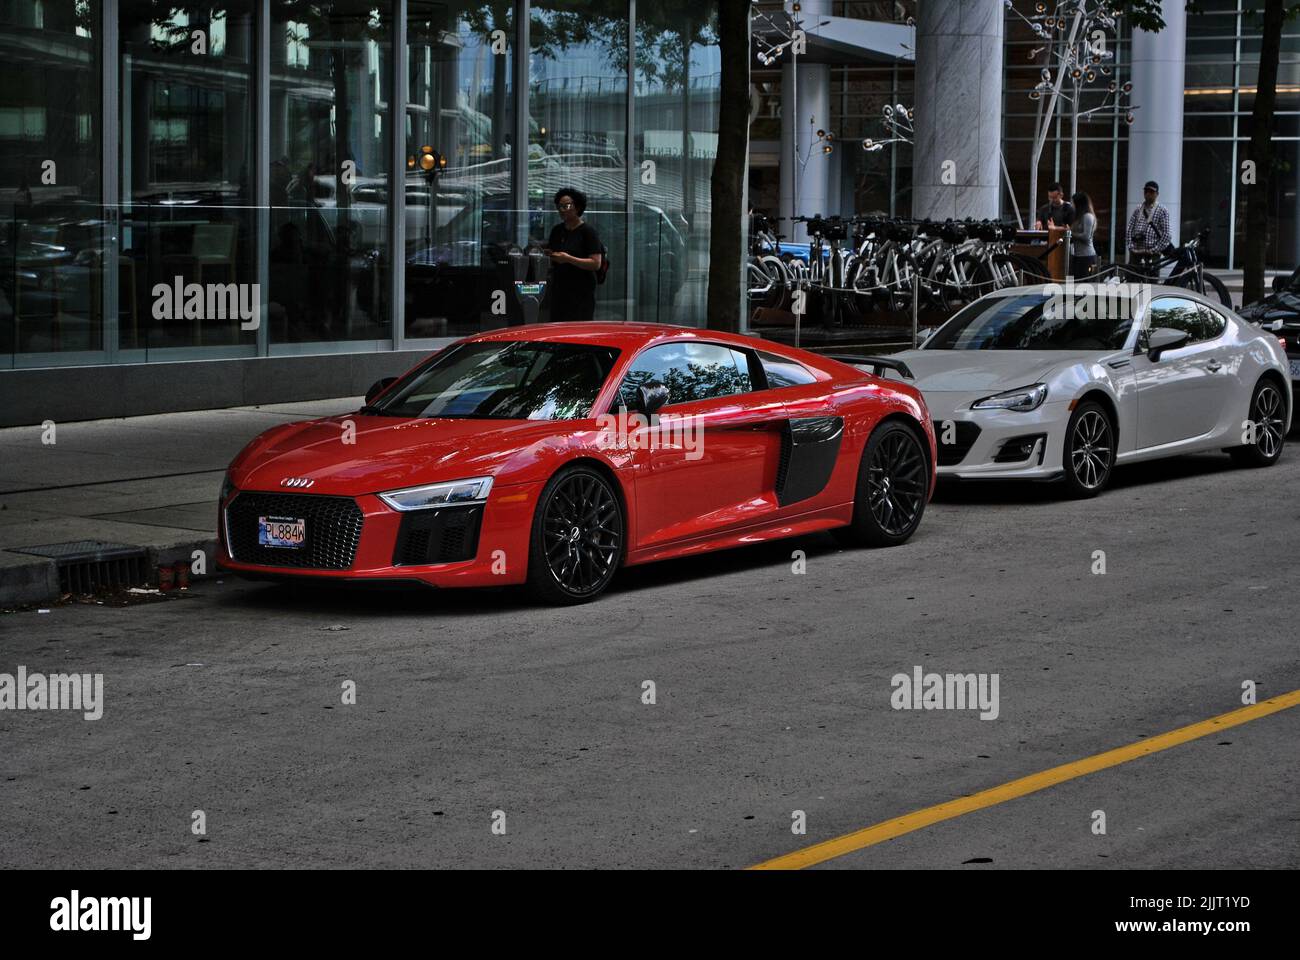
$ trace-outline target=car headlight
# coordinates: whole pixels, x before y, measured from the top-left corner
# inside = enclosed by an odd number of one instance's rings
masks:
[[[236,489],[231,478],[229,470],[224,475],[219,497],[219,503],[224,503],[228,498]]]
[[[1024,412],[1034,410],[1044,402],[1047,395],[1047,385],[1042,383],[1032,385],[1007,391],[978,400],[971,405],[971,409],[1003,409]]]
[[[480,503],[485,502],[493,485],[493,478],[488,476],[388,491],[378,495],[387,505],[398,511],[406,511],[445,506]]]

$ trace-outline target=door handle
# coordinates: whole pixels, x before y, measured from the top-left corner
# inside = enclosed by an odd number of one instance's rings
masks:
[[[1216,373],[1224,367],[1220,362],[1214,359],[1212,359],[1206,362],[1206,369],[1211,373]]]

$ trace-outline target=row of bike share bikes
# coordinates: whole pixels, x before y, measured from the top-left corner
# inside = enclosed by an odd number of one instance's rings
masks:
[[[1047,259],[1063,239],[1026,253],[1024,244],[1013,251],[1019,229],[1015,224],[993,221],[937,221],[876,217],[794,217],[793,222],[807,225],[808,243],[786,243],[770,217],[751,216],[747,285],[751,314],[762,315],[801,313],[812,323],[827,327],[867,326],[877,322],[893,324],[912,310],[949,314],[994,289],[1052,281]],[[1228,308],[1233,304],[1224,283],[1204,269],[1200,254],[1209,230],[1203,230],[1197,237],[1163,255],[1136,257],[1128,263],[1102,263],[1087,277],[1075,277],[1075,281],[1156,281],[1218,297]]]

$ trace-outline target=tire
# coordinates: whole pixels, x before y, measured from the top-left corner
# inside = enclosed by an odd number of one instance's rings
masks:
[[[929,495],[930,465],[924,442],[916,430],[898,420],[888,420],[876,428],[865,447],[859,469],[851,524],[833,531],[837,540],[846,545],[879,547],[896,546],[907,541],[920,524]]]
[[[1063,454],[1064,480],[1068,496],[1074,499],[1084,499],[1096,496],[1108,485],[1112,474],[1116,455],[1116,435],[1115,426],[1106,410],[1099,403],[1088,401],[1078,405],[1073,412],[1067,426]]]
[[[1255,443],[1231,448],[1229,452],[1235,462],[1244,467],[1267,467],[1277,462],[1281,455],[1285,442],[1284,436],[1288,401],[1284,390],[1271,378],[1260,379],[1253,391],[1248,416],[1249,421],[1254,425]]]
[[[600,596],[608,586],[622,559],[625,523],[618,495],[610,481],[593,467],[578,465],[560,470],[548,481],[539,498],[531,529],[527,584],[534,597],[551,605],[570,605],[588,602]]]
[[[1234,309],[1231,296],[1225,284],[1216,275],[1203,271],[1204,284],[1207,289],[1203,291],[1207,296],[1212,292],[1217,296],[1222,304],[1229,309]]]

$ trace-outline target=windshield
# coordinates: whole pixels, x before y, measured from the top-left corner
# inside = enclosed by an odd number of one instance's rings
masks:
[[[1130,312],[1126,301],[1097,299],[1092,310],[1078,309],[1085,317],[1074,316],[1075,310],[1056,309],[1044,312],[1044,306],[1053,299],[1043,292],[984,298],[969,305],[947,322],[925,345],[925,349],[970,350],[1118,350],[1123,347],[1133,322],[1131,318],[1114,319]],[[1103,313],[1104,319],[1091,318],[1092,312]]]
[[[414,374],[409,381],[365,408],[363,412],[402,417],[482,418],[497,419],[560,420],[587,417],[619,353],[613,348],[564,343],[511,341],[507,342],[473,342],[454,347]]]

